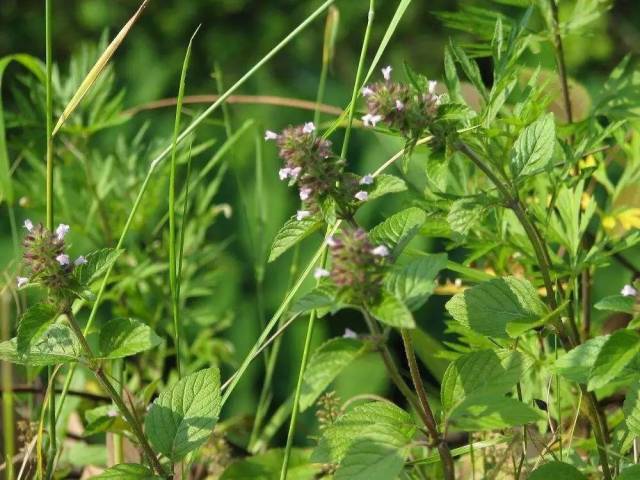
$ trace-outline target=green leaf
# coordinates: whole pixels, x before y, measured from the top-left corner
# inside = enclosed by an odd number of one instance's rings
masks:
[[[469,80],[486,101],[488,97],[486,86],[483,83],[479,68],[476,62],[468,57],[466,53],[457,45],[456,45],[452,39],[449,44],[451,52],[462,68],[462,69]]]
[[[387,194],[401,192],[407,190],[407,186],[404,180],[393,175],[386,174],[382,174],[375,177],[373,185],[371,189],[368,193],[368,199],[371,200],[381,197]]]
[[[640,476],[640,465],[633,465],[626,468],[617,476],[615,480],[637,480]]]
[[[552,461],[541,466],[531,473],[527,480],[547,480],[551,479],[556,480],[587,480],[587,477],[583,474],[575,467],[569,464],[557,461]]]
[[[514,178],[530,174],[546,166],[551,160],[555,145],[555,124],[553,114],[549,113],[544,116],[523,129],[514,144],[512,149],[511,160],[511,170]]]
[[[411,207],[393,215],[380,224],[374,227],[369,234],[372,241],[378,244],[383,244],[394,249],[395,254],[399,253],[413,236],[418,232],[420,228],[427,220],[427,215],[422,209],[415,207]]]
[[[508,338],[506,328],[509,323],[534,323],[547,314],[547,310],[544,304],[540,299],[534,287],[526,280],[513,277],[506,277],[495,279],[482,283],[455,295],[446,303],[446,308],[455,320],[475,331],[484,335],[499,338]]]
[[[452,411],[448,420],[460,429],[467,431],[484,431],[505,428],[518,425],[522,425],[540,420],[545,417],[541,411],[533,408],[513,398],[501,396],[485,395],[487,396],[475,395],[465,400]]]
[[[86,256],[87,263],[74,267],[74,275],[79,284],[86,287],[101,277],[103,273],[114,264],[123,251],[122,249],[105,248],[91,253]]]
[[[295,214],[287,221],[276,235],[273,242],[268,262],[274,261],[290,248],[305,238],[313,233],[321,227],[323,223],[319,215],[315,214],[302,220],[297,220]]]
[[[323,282],[311,291],[304,295],[293,303],[290,309],[291,314],[300,314],[312,311],[318,309],[323,311],[328,309],[332,310],[336,309],[339,305],[337,298],[338,292],[336,286],[327,282]]]
[[[90,477],[95,480],[154,480],[161,479],[145,466],[140,464],[128,463],[114,465],[100,474]]]
[[[379,321],[387,325],[398,328],[415,328],[415,322],[411,313],[404,303],[393,295],[385,290],[382,291],[381,298],[374,304],[369,306],[370,313]]]
[[[636,313],[634,307],[636,302],[635,297],[629,296],[626,297],[621,295],[612,295],[604,298],[594,305],[596,309],[600,310],[618,312],[622,312],[632,314]]]
[[[303,411],[313,405],[321,394],[346,367],[368,350],[369,345],[361,340],[346,338],[333,338],[321,345],[312,355],[306,368],[304,374],[300,400],[300,410]]]
[[[517,351],[509,352],[501,352],[500,356],[494,350],[482,350],[462,355],[448,366],[443,379],[441,389],[441,400],[444,413],[449,412],[468,397],[475,395],[485,395],[490,394],[503,395],[511,391],[530,366],[524,355]]]
[[[377,441],[367,438],[361,438],[354,441],[349,448],[334,475],[334,480],[377,480],[394,479],[398,477],[402,470],[404,465],[405,455],[404,451],[394,446],[389,446],[383,442]]]
[[[640,384],[636,381],[629,386],[623,405],[623,411],[627,427],[634,436],[640,436]]]
[[[125,433],[130,432],[130,428],[124,419],[115,411],[113,406],[109,405],[105,405],[88,410],[85,413],[87,424],[84,429],[83,435],[86,437],[105,432],[118,433]]]
[[[627,366],[640,350],[640,336],[637,332],[630,330],[618,330],[609,337],[598,354],[590,374],[588,384],[588,390],[594,390],[604,386],[616,377]]]
[[[427,300],[433,292],[436,284],[435,280],[439,272],[447,267],[447,253],[442,253],[419,257],[402,266],[396,267],[390,270],[385,279],[386,288],[399,299],[404,302],[409,309],[414,311],[420,308]]]
[[[447,222],[451,230],[465,237],[473,225],[481,219],[485,211],[485,207],[472,198],[462,198],[453,202],[449,211],[447,214]]]
[[[80,360],[82,356],[81,352],[81,348],[75,336],[69,327],[63,324],[53,324],[44,332],[39,340],[35,342],[27,352],[23,353],[19,353],[17,349],[17,340],[16,338],[0,343],[0,359],[8,362],[33,366],[43,366],[74,362]]]
[[[217,421],[221,407],[220,384],[220,374],[218,368],[209,368],[187,375],[170,388],[162,392],[154,402],[145,418],[145,429],[148,437],[155,449],[169,458],[173,461],[177,461],[203,444],[210,435],[213,428]]]
[[[236,461],[226,468],[219,480],[273,480],[279,478],[283,461],[284,449],[274,449],[266,452]],[[313,480],[320,472],[321,466],[310,462],[311,451],[292,447],[288,466],[287,475],[288,480]]]
[[[151,328],[137,320],[126,318],[117,318],[106,322],[101,329],[99,339],[100,350],[102,358],[107,358],[111,359],[127,357],[143,351],[148,350],[160,344],[162,340]]]
[[[55,320],[58,315],[58,311],[54,305],[47,303],[40,303],[31,307],[22,314],[19,321],[17,332],[17,349],[20,354],[25,354],[30,348],[34,344],[39,340],[44,333]]]
[[[574,348],[557,360],[552,369],[558,374],[571,381],[581,384],[588,383],[589,375],[597,358],[602,348],[609,338],[609,334],[592,338]]]
[[[378,401],[356,406],[342,415],[322,432],[322,436],[317,447],[312,456],[312,461],[323,463],[340,463],[354,442],[361,439],[369,439],[387,447],[398,450],[404,448],[410,443],[417,432],[417,428],[411,416],[406,412],[390,402]]]

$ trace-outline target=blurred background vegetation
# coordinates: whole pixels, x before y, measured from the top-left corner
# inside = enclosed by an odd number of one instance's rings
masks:
[[[255,267],[281,225],[295,211],[299,199],[276,178],[279,164],[273,145],[264,145],[264,196],[257,202],[254,196],[256,177],[254,136],[248,134],[230,150],[205,183],[219,182],[219,189],[205,211],[193,212],[192,251],[186,245],[186,263],[197,263],[198,271],[192,273],[186,320],[192,363],[221,363],[228,376],[260,333]],[[153,0],[126,39],[97,90],[113,101],[114,112],[175,96],[186,45],[196,26],[203,24],[194,44],[186,95],[215,94],[217,90],[214,68],[217,64],[227,87],[315,8],[319,2],[294,0]],[[94,130],[98,108],[103,112],[108,101],[95,94],[76,117],[76,130],[66,138],[81,151],[60,144],[58,182],[67,187],[58,191],[57,220],[72,224],[71,238],[77,253],[114,244],[154,150],[170,141],[174,108],[144,110],[124,120],[105,114],[101,127]],[[110,298],[112,311],[141,316],[166,335],[170,326],[168,311],[166,245],[162,228],[156,228],[167,209],[167,175],[164,169],[156,175],[127,243],[128,255],[118,271],[118,287]],[[40,222],[44,217],[44,183],[41,170],[44,159],[44,129],[40,89],[21,67],[12,66],[4,77],[2,93],[12,163],[18,162],[14,174],[17,225],[26,217]],[[57,115],[99,53],[97,43],[113,36],[138,6],[137,0],[60,0],[54,3],[54,58],[58,65],[56,109]],[[430,78],[441,79],[443,48],[451,35],[472,43],[478,33],[448,28],[446,12],[478,6],[519,19],[524,0],[481,1],[415,0],[409,8],[382,60],[401,75],[403,61]],[[565,41],[569,74],[588,89],[599,86],[624,55],[640,50],[640,4],[634,0],[616,1],[587,29]],[[315,100],[321,64],[324,22],[318,20],[245,85],[240,93]],[[325,103],[341,107],[348,104],[369,1],[336,1],[341,16],[335,54],[329,74]],[[0,0],[0,56],[24,52],[44,59],[44,6],[41,0]],[[248,119],[256,120],[255,136],[267,128],[279,130],[288,125],[310,120],[314,112],[274,106],[231,104],[228,112],[234,131]],[[294,388],[306,325],[300,321],[286,333],[276,371],[274,406],[280,404]],[[341,376],[335,389],[343,399],[361,392],[391,394],[377,356],[371,354]],[[349,150],[350,168],[361,173],[370,171],[402,147],[391,139],[356,132]],[[443,339],[442,306],[447,297],[434,296],[415,318],[428,334],[417,343],[418,353],[431,364],[431,372],[436,378],[441,367],[433,357],[434,345]],[[281,302],[288,285],[291,253],[266,266],[263,309],[268,317]],[[262,380],[262,363],[256,361],[251,373],[240,384],[225,415],[252,413]],[[194,158],[194,176],[227,137],[220,112],[197,133],[193,146],[215,139],[216,144]],[[347,313],[318,324],[314,344],[348,329],[364,331],[359,316]],[[15,258],[7,205],[0,205],[0,267],[10,269]],[[531,67],[556,68],[551,44],[542,42],[532,45],[526,56]],[[379,0],[372,43],[374,50],[398,4],[394,0]],[[378,203],[362,210],[362,221],[370,226],[398,204]],[[99,205],[84,196],[87,166],[92,171]],[[320,241],[319,235],[300,249],[301,266]],[[595,287],[596,297],[614,291],[622,281]],[[560,1],[560,18],[574,10],[577,1]],[[303,442],[313,416],[304,415],[298,432]],[[490,63],[479,61],[486,83],[491,81]],[[145,375],[159,374],[171,366],[160,363]],[[267,213],[263,233],[258,226],[260,207]],[[189,105],[187,116],[202,110],[203,105]],[[202,192],[194,192],[194,202],[207,196]],[[534,17],[530,26],[533,30],[542,20]],[[387,202],[405,202],[401,195]],[[426,246],[438,252],[438,242]]]

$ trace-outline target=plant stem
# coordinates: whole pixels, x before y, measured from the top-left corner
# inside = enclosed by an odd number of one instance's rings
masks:
[[[129,410],[122,397],[111,383],[107,377],[100,362],[95,357],[92,350],[85,337],[82,330],[77,323],[75,317],[71,311],[67,309],[64,313],[72,330],[76,336],[87,359],[88,366],[105,392],[113,401],[131,428],[153,468],[160,475],[166,475],[166,474],[156,455],[149,444],[143,430],[142,426],[134,414]]]
[[[562,38],[559,26],[559,14],[556,0],[549,0],[552,16],[552,25],[554,44],[556,51],[556,58],[561,84],[564,105],[568,123],[573,123],[573,116],[568,83],[564,53],[564,50]]]
[[[6,472],[5,476],[6,480],[12,480],[15,478],[14,465],[15,446],[14,429],[15,422],[14,418],[13,369],[11,362],[0,362],[1,383],[3,392],[2,399],[3,435],[4,451],[4,455],[6,467]],[[0,340],[7,340],[11,337],[10,332],[10,310],[11,296],[7,290],[3,289],[0,293]]]
[[[430,406],[419,370],[410,334],[406,329],[401,329],[401,334],[405,352],[407,359],[414,388],[417,393],[420,404],[424,414],[423,418],[427,420],[425,424],[437,446],[442,461],[443,475],[446,480],[455,480],[455,474],[453,457],[444,437],[440,435],[435,418]]]

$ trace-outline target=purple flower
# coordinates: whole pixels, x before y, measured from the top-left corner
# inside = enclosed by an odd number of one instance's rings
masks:
[[[296,179],[297,179],[300,174],[302,170],[302,168],[298,166],[291,169],[290,170],[290,177],[295,180]]]
[[[24,228],[29,232],[31,232],[33,230],[34,226],[31,220],[30,219],[26,219],[24,222]]]
[[[319,267],[315,269],[314,274],[314,278],[319,279],[327,277],[331,274],[330,273],[328,270]]]
[[[310,196],[312,192],[312,189],[307,187],[304,187],[300,189],[299,194],[300,199],[303,201],[307,200]]]
[[[85,257],[81,255],[74,261],[74,265],[78,266],[83,265],[88,263]]]
[[[437,82],[435,81],[429,81],[428,84],[428,92],[431,94],[435,94],[435,90],[437,85]]]
[[[64,266],[69,265],[70,261],[70,259],[68,255],[66,254],[60,254],[55,257],[55,258],[58,263],[62,266]]]
[[[310,212],[306,210],[298,210],[296,214],[296,219],[299,221],[301,221],[311,215],[311,212]]]
[[[358,338],[358,334],[352,330],[348,328],[346,328],[342,338],[352,339],[356,339]]]
[[[395,103],[396,107],[397,110],[400,111],[404,110],[405,106],[403,102],[401,100],[397,99]]]
[[[279,171],[279,176],[280,180],[286,180],[291,174],[291,168],[285,167],[286,168],[281,168]]]
[[[56,232],[56,236],[59,241],[63,240],[67,233],[68,233],[70,229],[69,225],[63,224],[59,224],[55,231]]]
[[[362,95],[363,97],[367,97],[374,94],[374,92],[370,87],[366,86],[362,88]]]
[[[268,141],[271,140],[276,140],[280,137],[279,136],[277,133],[270,130],[266,130],[265,132],[264,139]]]
[[[303,133],[309,134],[314,132],[316,129],[316,127],[314,123],[312,122],[308,122],[304,124],[303,129]]]
[[[622,288],[621,292],[620,292],[622,296],[627,297],[632,297],[636,296],[638,292],[637,291],[632,285],[627,284]]]
[[[387,82],[388,81],[391,79],[391,74],[392,70],[393,70],[391,66],[387,66],[381,70],[384,78]]]
[[[379,245],[371,250],[371,254],[382,257],[387,257],[390,253],[388,248],[384,245]]]
[[[382,116],[377,114],[375,115],[370,114],[366,114],[361,118],[363,122],[366,127],[376,127],[377,123],[382,120]]]
[[[17,287],[20,288],[21,288],[27,284],[29,280],[27,277],[23,277],[19,276],[18,278],[17,276]]]
[[[365,191],[361,191],[363,190],[359,191],[353,196],[357,199],[361,201],[365,201],[368,200],[368,193]]]
[[[333,247],[337,246],[339,242],[337,241],[333,235],[332,235],[328,237],[327,236],[326,243],[329,247]]]
[[[369,185],[373,184],[374,180],[374,178],[371,174],[367,174],[360,179],[359,184],[362,185]]]

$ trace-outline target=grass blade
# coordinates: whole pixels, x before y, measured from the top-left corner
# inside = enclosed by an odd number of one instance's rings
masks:
[[[148,0],[144,0],[138,9],[103,52],[82,82],[74,95],[65,108],[54,129],[52,135],[56,134],[62,126],[66,120],[70,116],[99,77],[102,72],[105,68],[113,55],[125,38],[147,5]]]

